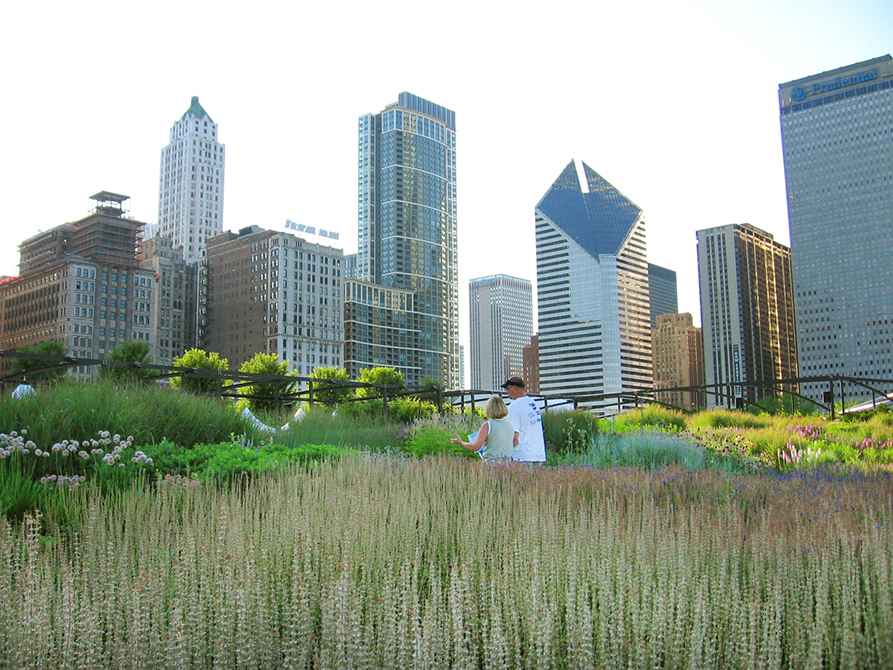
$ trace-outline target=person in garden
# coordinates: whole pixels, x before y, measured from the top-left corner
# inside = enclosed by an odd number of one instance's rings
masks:
[[[526,395],[525,384],[522,378],[513,376],[500,386],[505,389],[507,394],[512,401],[509,407],[507,420],[512,424],[514,431],[514,443],[513,460],[524,462],[546,462],[546,454],[541,411],[534,400]]]
[[[511,460],[514,447],[514,429],[506,419],[509,411],[504,402],[499,396],[494,395],[489,398],[485,408],[485,414],[488,420],[482,424],[479,430],[469,436],[470,442],[465,442],[457,435],[450,442],[477,452],[484,461]]]

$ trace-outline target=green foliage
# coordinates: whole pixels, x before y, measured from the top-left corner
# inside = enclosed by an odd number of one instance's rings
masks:
[[[420,419],[437,417],[437,408],[434,402],[422,401],[413,397],[401,397],[393,400],[389,400],[388,407],[388,413],[391,420],[403,423],[410,423]]]
[[[229,481],[241,475],[249,475],[280,470],[286,465],[295,464],[306,467],[313,463],[336,459],[348,454],[357,454],[356,450],[341,446],[320,444],[303,444],[293,447],[277,443],[255,445],[249,442],[231,440],[220,443],[196,445],[187,449],[178,446],[168,441],[146,448],[146,452],[152,459],[150,470],[155,478],[174,477],[186,477],[199,481],[213,480],[218,481]]]
[[[245,386],[241,391],[247,395],[261,396],[253,398],[244,398],[248,407],[253,410],[270,410],[281,406],[281,400],[277,403],[276,396],[288,395],[294,392],[295,382],[271,381],[267,383],[258,383]],[[240,372],[263,375],[280,376],[295,376],[294,371],[289,375],[287,360],[280,362],[276,354],[270,354],[258,353],[240,366]]]
[[[341,406],[334,412],[330,409],[323,407],[306,408],[304,417],[301,421],[291,422],[287,430],[281,431],[276,435],[276,440],[288,446],[296,447],[302,444],[328,444],[353,447],[377,452],[390,450],[401,444],[403,429],[401,425],[382,420],[380,413],[374,417],[352,414],[346,410],[366,403],[348,403]]]
[[[116,362],[125,362],[143,365],[151,363],[149,356],[150,346],[146,340],[135,340],[137,341],[126,342],[116,347],[105,357],[105,361]],[[104,365],[100,369],[100,376],[106,378],[120,382],[132,382],[144,380],[148,377],[153,375],[152,371],[147,369],[134,367]]]
[[[329,386],[323,382],[314,382],[313,386],[314,392],[314,402],[319,402],[327,406],[338,405],[348,398],[355,395],[354,388],[347,386],[338,387],[333,384]],[[311,370],[310,377],[314,379],[325,380],[330,380],[334,382],[345,381],[350,381],[349,375],[345,369],[336,367],[318,367]]]
[[[599,419],[591,413],[584,410],[558,411],[553,411],[542,412],[544,434],[547,447],[547,454],[564,454],[570,452],[579,452],[589,448],[598,431]]]
[[[451,443],[451,439],[457,434],[465,440],[470,432],[478,431],[479,425],[469,426],[467,421],[446,419],[423,419],[415,422],[410,426],[405,442],[404,449],[407,453],[417,458],[423,458],[427,456],[451,454],[455,456],[479,458],[476,454],[465,448]]]
[[[107,379],[88,383],[71,382],[57,385],[51,391],[39,389],[37,393],[24,399],[0,398],[0,431],[27,430],[30,438],[43,447],[67,439],[88,440],[103,430],[134,436],[135,443],[141,445],[153,444],[166,438],[184,446],[222,441],[232,434],[246,431],[245,424],[230,401],[186,394],[159,384],[120,387]]]
[[[66,375],[67,368],[38,372],[32,371],[56,364],[50,361],[22,358],[14,358],[11,367],[11,376],[26,375],[32,381],[52,382],[60,379]],[[58,340],[46,340],[36,344],[23,346],[16,351],[23,353],[53,356],[67,356],[67,351],[62,341]]]
[[[661,430],[668,432],[674,432],[687,429],[686,417],[680,412],[655,404],[651,404],[643,408],[623,413],[616,417],[614,421],[614,430],[618,432],[636,431],[645,428]]]
[[[771,418],[763,415],[757,416],[744,412],[721,409],[716,409],[699,413],[689,418],[688,423],[690,429],[735,427],[748,428],[762,428],[770,424]]]
[[[443,390],[445,386],[442,381],[429,377],[425,377],[420,380],[419,386],[424,387],[430,387],[437,388]]]
[[[377,368],[361,369],[358,381],[363,383],[394,386],[402,388],[405,384],[404,374],[391,367],[375,367]],[[358,388],[356,391],[356,397],[361,398],[378,397],[381,393],[380,389],[373,388]],[[393,393],[396,389],[388,389],[388,394]]]
[[[200,349],[194,348],[185,352],[183,356],[175,358],[173,362],[175,366],[207,370],[228,370],[228,360],[220,358],[219,353],[214,352],[210,353]],[[199,394],[210,394],[216,392],[218,382],[213,378],[182,376],[184,377],[172,377],[171,382],[171,387]],[[229,385],[230,381],[224,380],[222,385]]]

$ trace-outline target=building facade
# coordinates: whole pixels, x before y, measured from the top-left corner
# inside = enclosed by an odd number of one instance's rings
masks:
[[[401,93],[397,101],[378,114],[363,114],[359,120],[359,222],[355,288],[347,292],[345,312],[352,320],[345,330],[345,365],[354,379],[364,367],[383,365],[398,367],[409,385],[431,379],[455,389],[459,381],[458,291],[456,203],[456,144],[455,113],[410,93]],[[384,303],[367,303],[373,285],[384,289],[375,293]],[[398,315],[401,305],[411,304],[411,311]]]
[[[793,267],[801,375],[805,377],[832,375],[893,379],[893,286],[890,259],[893,254],[893,59],[888,55],[778,85],[779,102]],[[803,394],[820,401],[829,382],[803,384]],[[846,391],[849,398],[867,397],[867,390],[854,385]]]
[[[136,255],[138,237],[143,224],[128,217],[125,205],[128,196],[103,191],[94,195],[94,211],[85,218],[62,225],[25,240],[20,246],[22,275],[0,284],[0,348],[14,350],[49,339],[62,340],[72,357],[101,359],[114,348],[128,341],[143,340],[149,344],[149,355],[153,360],[157,347],[155,312],[156,287],[154,273],[139,266]],[[97,372],[92,364],[72,368],[72,375],[85,378]]]
[[[207,305],[205,347],[228,360],[230,368],[235,370],[258,353],[275,354],[301,377],[308,377],[315,367],[343,367],[342,250],[309,242],[292,234],[252,226],[235,233],[229,231],[208,239],[205,288]]]
[[[194,95],[189,108],[170,130],[170,143],[162,150],[161,160],[158,222],[156,234],[171,239],[174,247],[182,247],[185,260],[191,264],[205,257],[206,239],[223,231],[224,180],[225,174],[225,146],[218,141],[218,127],[199,103],[198,97]]]
[[[655,390],[702,386],[705,381],[703,339],[701,329],[694,327],[691,313],[663,313],[656,318],[656,326],[652,331],[652,346],[654,361],[654,380]],[[687,410],[697,409],[706,406],[706,397],[703,392],[694,390],[675,390],[656,393],[655,398],[663,403]]]
[[[651,329],[657,328],[656,317],[665,314],[678,314],[678,293],[676,272],[666,268],[649,263],[648,268],[650,300]]]
[[[535,208],[536,225],[540,392],[545,395],[567,396],[628,393],[653,386],[649,292],[645,226],[641,209],[583,162],[578,167],[571,161]],[[593,401],[584,404],[613,413],[635,405],[634,399],[607,402]]]
[[[794,315],[794,296],[790,249],[774,240],[772,235],[750,224],[730,224],[698,231],[698,266],[706,385],[716,385],[720,395],[708,395],[708,406],[735,406],[736,397],[751,403],[776,395],[772,389],[749,387],[742,383],[796,378],[798,374],[797,339]]]
[[[522,377],[525,381],[525,389],[528,394],[540,394],[539,369],[539,348],[538,335],[535,334],[531,336],[530,341],[523,349],[523,372]]]
[[[186,351],[199,345],[196,335],[198,264],[186,263],[180,247],[174,247],[170,239],[162,237],[153,237],[141,243],[140,266],[150,271],[154,276],[154,289],[147,299],[152,299],[157,333],[156,340],[157,344],[152,359],[153,364],[174,365],[174,359],[182,356]],[[140,291],[140,297],[146,299],[146,291]]]
[[[532,290],[530,281],[500,274],[470,280],[469,287],[470,351],[471,355],[471,388],[478,390],[496,390],[509,376],[523,376],[523,348],[528,344],[533,333]]]

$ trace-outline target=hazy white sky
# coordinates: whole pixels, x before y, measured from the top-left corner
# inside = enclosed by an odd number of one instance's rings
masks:
[[[534,206],[571,158],[580,158],[646,211],[649,260],[678,272],[680,310],[699,314],[695,230],[730,223],[750,222],[789,243],[777,103],[777,84],[888,53],[893,49],[893,13],[888,0],[667,0],[512,3],[504,2],[300,3],[88,2],[13,3],[0,12],[3,151],[0,172],[3,205],[0,252],[0,274],[17,274],[18,244],[33,234],[88,214],[93,192],[108,190],[129,195],[132,218],[156,222],[160,150],[194,94],[219,126],[219,138],[227,147],[224,229],[253,225],[282,229],[287,219],[339,232],[345,252],[356,251],[357,117],[396,101],[399,91],[411,91],[457,113],[461,339],[468,342],[467,283],[472,278],[501,272],[535,281]]]

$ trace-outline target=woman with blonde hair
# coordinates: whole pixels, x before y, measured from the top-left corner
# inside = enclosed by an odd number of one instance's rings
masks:
[[[458,434],[451,442],[476,452],[486,461],[503,460],[510,460],[513,452],[514,430],[510,423],[505,418],[508,414],[508,409],[503,400],[496,394],[489,398],[484,411],[489,421],[484,422],[476,433],[469,435],[470,442],[462,441]]]

